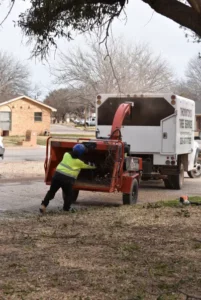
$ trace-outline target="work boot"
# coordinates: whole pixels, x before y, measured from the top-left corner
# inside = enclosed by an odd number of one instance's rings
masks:
[[[68,208],[70,207],[65,208],[67,207],[63,207],[63,210],[66,211],[74,213],[77,211],[75,208],[70,208],[72,207]]]
[[[72,208],[69,209],[69,212],[73,213],[77,212],[77,209],[72,207]]]
[[[39,209],[40,213],[44,214],[46,210],[45,204],[44,206],[43,203]]]

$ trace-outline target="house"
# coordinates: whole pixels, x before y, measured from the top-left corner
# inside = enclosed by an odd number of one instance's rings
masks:
[[[25,135],[28,129],[37,132],[37,134],[42,134],[46,131],[50,131],[50,124],[51,116],[52,112],[56,112],[56,109],[41,102],[30,98],[26,96],[22,96],[0,103],[0,128],[2,132],[2,135],[12,135],[10,136],[19,135]]]

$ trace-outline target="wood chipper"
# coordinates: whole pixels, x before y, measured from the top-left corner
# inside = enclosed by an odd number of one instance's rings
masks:
[[[95,164],[96,169],[92,170],[86,169],[82,170],[79,175],[74,186],[74,190],[72,202],[75,202],[78,196],[80,190],[98,192],[106,192],[111,193],[117,191],[122,193],[123,204],[136,204],[138,197],[138,189],[142,168],[142,159],[130,156],[130,149],[129,145],[121,141],[121,127],[125,116],[131,114],[131,107],[134,103],[123,103],[118,108],[114,117],[110,136],[108,138],[90,139],[80,139],[72,141],[48,138],[46,148],[46,157],[44,166],[45,168],[45,181],[47,185],[51,184],[52,177],[57,166],[62,159],[65,152],[70,152],[76,143],[83,143],[87,150],[82,159],[86,163],[90,163]],[[63,193],[64,199],[66,197]]]

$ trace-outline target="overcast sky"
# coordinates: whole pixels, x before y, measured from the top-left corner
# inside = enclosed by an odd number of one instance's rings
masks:
[[[183,77],[186,66],[189,60],[200,52],[201,52],[201,46],[198,44],[188,43],[184,35],[183,30],[179,28],[179,25],[168,19],[152,11],[151,8],[140,0],[130,0],[126,10],[128,19],[126,25],[120,21],[116,21],[113,25],[113,36],[124,35],[129,42],[148,42],[155,53],[160,54],[168,60],[176,73],[178,77]],[[24,10],[26,4],[22,1],[18,0],[10,16],[6,21],[0,31],[0,50],[5,51],[26,62],[30,67],[33,84],[38,84],[43,92],[43,97],[51,90],[54,88],[52,84],[52,79],[49,74],[48,64],[29,59],[30,55],[31,47],[26,45],[26,40],[23,36],[19,28],[14,27],[13,20],[17,19],[18,14]],[[83,38],[79,37],[70,43],[64,40],[60,40],[58,45],[62,52],[65,52],[70,47],[83,44]],[[0,21],[6,15],[8,8],[4,5],[0,11]],[[55,59],[53,55],[49,58],[49,64],[55,64],[59,53],[57,53]]]

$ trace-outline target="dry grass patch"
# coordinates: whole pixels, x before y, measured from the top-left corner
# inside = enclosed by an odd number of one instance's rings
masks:
[[[24,217],[20,216],[8,216],[0,221],[0,239],[1,243],[0,252],[1,260],[0,283],[0,299],[12,300],[21,299],[61,300],[65,299],[88,300],[114,299],[133,300],[155,299],[162,300],[190,299],[187,295],[201,298],[201,228],[200,223],[201,209],[192,207],[186,208],[164,206],[160,205],[151,206],[149,205],[133,207],[105,208],[82,210],[74,214],[66,213],[49,213],[45,216],[28,215]]]
[[[23,165],[22,162],[5,162],[1,163],[0,174],[0,179],[10,179],[27,178],[31,178],[44,177],[45,172],[44,169],[44,162],[32,161],[34,162],[23,162]]]

